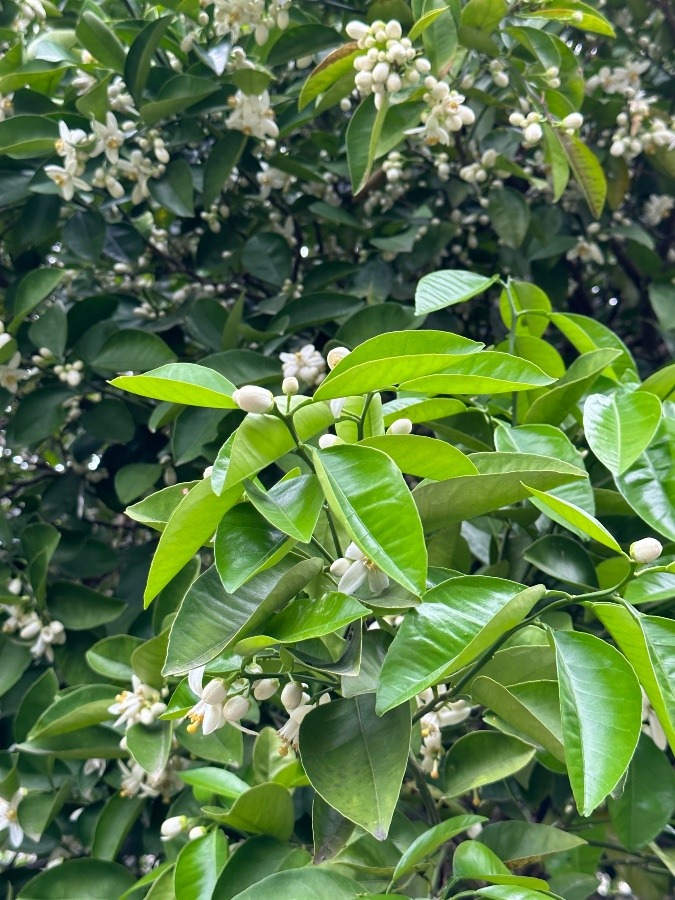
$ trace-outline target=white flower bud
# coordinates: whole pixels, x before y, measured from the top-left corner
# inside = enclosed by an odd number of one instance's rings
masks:
[[[268,389],[253,385],[246,385],[233,392],[233,398],[239,407],[246,412],[262,414],[270,411],[274,404],[273,394]]]
[[[285,709],[289,712],[295,709],[301,704],[303,693],[302,686],[299,682],[291,681],[284,686],[281,695],[281,702]]]
[[[372,80],[377,84],[384,84],[388,79],[390,72],[390,67],[388,63],[384,62],[377,63],[372,72]]]
[[[267,678],[253,683],[253,694],[256,700],[261,701],[267,700],[275,694],[279,687],[279,680],[275,678]]]
[[[216,678],[207,683],[202,692],[202,700],[209,705],[216,705],[224,702],[227,695],[227,690],[222,679]]]
[[[640,564],[646,564],[655,561],[661,554],[663,550],[662,544],[657,540],[653,538],[644,538],[631,544],[629,551],[631,558],[636,562]]]
[[[388,76],[386,83],[386,87],[388,92],[395,93],[401,89],[402,83],[400,76],[397,73],[393,72]]]
[[[351,21],[346,25],[345,30],[348,36],[354,40],[360,40],[367,36],[370,30],[368,24],[358,21]]]
[[[535,122],[526,126],[523,132],[523,136],[528,143],[536,143],[541,140],[543,133],[541,126]]]
[[[282,386],[282,390],[285,395],[294,395],[298,393],[299,389],[299,384],[298,379],[292,376],[290,376],[283,379]]]
[[[568,115],[561,121],[561,125],[566,128],[577,130],[582,126],[584,120],[582,114],[575,112]]]
[[[320,449],[327,449],[334,446],[339,443],[341,443],[340,439],[336,435],[330,434],[325,434],[320,437],[318,442]]]
[[[240,695],[236,695],[227,700],[223,708],[223,716],[229,721],[238,721],[245,716],[249,709],[250,704],[248,700]]]
[[[82,375],[77,370],[71,369],[65,375],[65,380],[68,385],[72,387],[76,387],[80,384]]]
[[[205,826],[195,826],[188,832],[188,836],[189,840],[193,840],[197,838],[201,837],[207,834],[207,830]]]
[[[411,433],[413,425],[412,421],[407,418],[401,418],[394,421],[389,428],[387,432],[388,434],[397,435],[407,435]]]
[[[391,20],[386,24],[385,31],[387,39],[394,40],[400,40],[402,36],[402,27],[400,22],[396,20]]]
[[[7,587],[8,593],[15,595],[15,596],[20,594],[22,590],[22,581],[18,578],[14,578],[9,581]]]
[[[520,112],[517,111],[510,114],[509,119],[510,124],[516,127],[521,127],[525,124],[525,119],[524,115]]]
[[[188,822],[187,816],[183,815],[167,818],[162,824],[160,829],[161,835],[161,839],[166,841],[176,837],[186,829]]]
[[[329,351],[326,359],[329,369],[334,369],[350,352],[346,347],[337,347]]]
[[[501,88],[506,88],[509,84],[509,77],[505,72],[501,71],[493,73],[492,77],[495,85]]]

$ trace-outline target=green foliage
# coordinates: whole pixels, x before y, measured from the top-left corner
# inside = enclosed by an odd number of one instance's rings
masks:
[[[2,218],[0,392],[3,405],[0,599],[0,889],[6,897],[178,900],[471,897],[585,900],[603,876],[610,890],[658,900],[671,889],[675,742],[675,405],[672,224],[673,133],[667,64],[674,38],[665,4],[507,3],[503,0],[391,0],[350,4],[284,0],[142,3],[9,1],[0,12],[0,212]]]

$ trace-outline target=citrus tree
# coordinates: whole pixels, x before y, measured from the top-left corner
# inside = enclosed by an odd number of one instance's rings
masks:
[[[673,18],[667,4],[434,0],[363,3],[257,0],[151,3],[8,1],[0,14],[0,196],[3,233],[0,387],[3,402],[0,717],[0,880],[9,898],[238,898],[475,897],[576,900],[611,893],[662,900],[675,869],[673,830],[675,519],[675,392],[672,230],[673,127],[669,102]]]

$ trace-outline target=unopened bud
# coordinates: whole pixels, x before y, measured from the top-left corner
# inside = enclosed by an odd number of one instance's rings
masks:
[[[334,446],[339,443],[341,443],[340,439],[336,435],[330,434],[325,434],[320,437],[318,442],[320,449],[327,449]]]
[[[245,716],[249,709],[250,704],[247,699],[239,695],[230,698],[225,704],[223,708],[223,716],[229,721],[238,721]]]
[[[207,834],[207,830],[205,826],[194,826],[188,833],[188,838],[191,840],[201,837]]]
[[[411,433],[413,425],[412,421],[407,418],[401,418],[396,420],[392,423],[387,431],[388,434],[397,435],[407,435]]]
[[[273,394],[268,389],[253,385],[246,385],[234,391],[232,397],[239,407],[246,412],[262,414],[270,411],[274,404]]]
[[[631,544],[629,551],[631,558],[636,562],[640,564],[647,564],[653,562],[661,555],[663,548],[660,542],[653,538],[644,538]]]
[[[303,692],[302,687],[298,682],[290,681],[283,689],[281,695],[281,701],[285,709],[289,712],[295,709],[301,704]]]
[[[334,369],[342,359],[344,359],[350,352],[346,347],[337,347],[328,352],[327,359],[327,363],[330,370]]]
[[[283,379],[282,386],[282,390],[285,395],[294,395],[298,393],[299,389],[299,384],[298,379],[292,376],[290,376]]]
[[[179,816],[175,816],[165,820],[162,824],[160,829],[161,835],[161,839],[166,841],[176,837],[186,829],[188,822],[187,816],[183,815]]]
[[[253,683],[253,694],[256,700],[261,701],[267,700],[275,694],[279,687],[279,680],[275,678],[268,678]]]
[[[577,130],[583,125],[583,116],[577,112],[573,112],[561,120],[561,125],[566,128]]]

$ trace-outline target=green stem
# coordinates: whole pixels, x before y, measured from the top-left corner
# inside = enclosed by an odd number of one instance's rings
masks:
[[[358,422],[357,429],[357,437],[360,442],[364,437],[364,432],[365,420],[371,403],[374,396],[372,392],[367,394],[361,415]]]
[[[511,320],[509,334],[509,352],[512,356],[516,356],[516,330],[518,319],[516,307],[511,288],[511,280],[510,278],[505,282],[501,282],[505,292],[510,309],[511,315]],[[518,396],[516,391],[512,392],[511,411],[512,425],[517,426],[517,406]]]
[[[311,537],[310,543],[318,549],[329,563],[330,564],[334,563],[334,559],[331,555],[321,543],[315,537]]]
[[[439,824],[441,820],[439,812],[426,780],[426,776],[421,768],[412,752],[410,752],[408,764],[425,807],[432,825]]]

